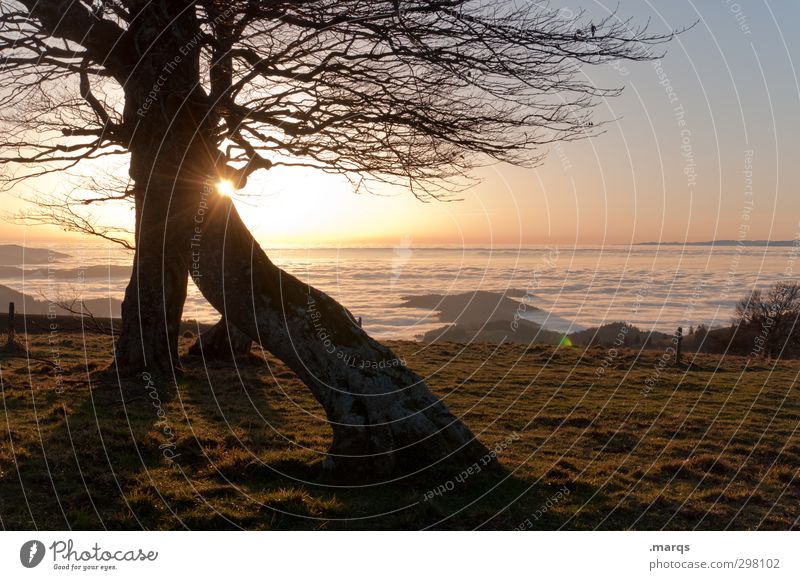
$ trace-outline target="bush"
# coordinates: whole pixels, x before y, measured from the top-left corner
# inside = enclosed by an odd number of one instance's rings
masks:
[[[753,356],[775,357],[797,355],[800,350],[800,284],[796,282],[777,282],[774,287],[768,291],[756,290],[738,302],[733,322],[734,332],[731,338],[732,350]]]

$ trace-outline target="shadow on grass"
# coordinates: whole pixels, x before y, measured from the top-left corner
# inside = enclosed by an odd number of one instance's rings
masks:
[[[322,459],[330,441],[330,430],[318,419],[323,410],[312,400],[308,389],[277,363],[252,360],[208,367],[197,361],[188,361],[187,367],[193,367],[186,385],[185,396],[196,408],[195,416],[203,418],[209,431],[216,426],[226,426],[229,432],[210,438],[227,444],[209,451],[202,457],[189,451],[190,462],[210,461],[206,476],[220,485],[215,494],[216,503],[238,502],[245,513],[235,520],[238,526],[280,529],[514,529],[544,506],[561,485],[532,482],[515,476],[505,469],[482,468],[480,472],[463,477],[466,465],[457,461],[446,462],[417,473],[364,484],[331,476],[322,469]],[[572,490],[576,495],[602,497],[583,484],[574,484]],[[558,521],[543,518],[535,527],[558,527]],[[208,521],[193,521],[199,528],[214,525]],[[256,426],[241,437],[241,425]],[[182,449],[181,465],[187,464],[186,451]],[[261,374],[254,372],[253,367],[261,369]]]
[[[0,478],[0,516],[4,529],[475,529],[515,529],[541,510],[562,485],[530,482],[501,468],[463,476],[465,465],[454,462],[440,464],[417,474],[364,486],[332,478],[322,470],[322,452],[328,447],[330,432],[318,421],[309,421],[307,413],[315,404],[304,386],[291,377],[281,375],[278,386],[263,361],[248,361],[235,367],[186,360],[186,374],[175,380],[144,376],[118,382],[112,373],[94,373],[89,382],[65,382],[63,394],[46,387],[22,387],[5,381],[2,394],[8,441],[14,444],[14,463],[3,466]],[[571,501],[594,495],[595,490],[583,484],[572,484],[570,499],[535,520],[533,529],[555,529],[565,517],[557,510],[566,509]]]
[[[69,378],[61,385],[63,392],[38,385],[34,377],[25,389],[5,381],[3,387],[3,407],[8,437],[13,445],[11,466],[4,467],[0,483],[0,516],[5,529],[136,529],[148,527],[154,513],[171,521],[170,527],[180,527],[180,523],[155,486],[147,482],[149,471],[168,463],[170,426],[159,413],[174,397],[175,383],[155,377],[118,381],[107,371],[93,374],[85,381]]]

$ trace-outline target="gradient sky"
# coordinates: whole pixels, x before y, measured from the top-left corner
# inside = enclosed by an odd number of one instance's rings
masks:
[[[479,170],[484,182],[465,194],[462,202],[424,204],[405,194],[384,197],[353,194],[345,181],[300,170],[289,170],[253,179],[237,204],[258,239],[266,245],[395,245],[399,243],[481,245],[625,243],[656,240],[762,239],[792,239],[800,235],[800,166],[797,141],[800,134],[800,88],[794,61],[800,54],[800,3],[793,0],[764,0],[758,1],[624,0],[619,3],[619,14],[650,22],[654,33],[699,23],[669,45],[658,69],[653,62],[586,68],[583,73],[599,86],[626,86],[623,96],[601,103],[596,112],[599,119],[617,119],[597,138],[551,148],[545,162],[534,170],[498,165]],[[56,230],[3,224],[0,233],[2,242],[37,242],[62,235]],[[552,7],[584,8],[598,19],[618,4],[586,1],[550,3]],[[106,210],[104,220],[132,224],[130,212]],[[20,210],[20,201],[3,194],[4,210]],[[65,186],[63,179],[35,184],[42,191]],[[744,170],[751,169],[752,190]],[[671,103],[666,86],[675,91]]]

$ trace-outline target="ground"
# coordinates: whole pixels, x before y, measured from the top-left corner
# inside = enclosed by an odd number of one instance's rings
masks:
[[[362,486],[327,475],[321,468],[322,455],[329,444],[329,431],[307,390],[286,367],[254,349],[251,358],[234,364],[205,365],[198,357],[183,360],[184,373],[177,379],[143,376],[120,381],[109,371],[111,338],[101,335],[28,335],[31,359],[0,357],[0,523],[3,529],[476,529],[788,529],[800,527],[800,394],[797,387],[799,362],[756,361],[745,370],[745,358],[699,355],[687,369],[659,364],[662,353],[544,346],[390,343],[415,371],[429,376],[429,384],[499,458],[504,468],[495,471],[462,464],[440,464],[408,478]]]

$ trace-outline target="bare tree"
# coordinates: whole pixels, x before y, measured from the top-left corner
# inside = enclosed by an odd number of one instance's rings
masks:
[[[737,303],[733,322],[736,329],[736,342],[739,347],[745,344],[750,353],[767,357],[776,357],[788,349],[793,350],[800,345],[800,282],[782,281],[775,284],[771,289],[764,291],[757,289]]]
[[[348,177],[356,190],[369,190],[378,182],[406,187],[421,200],[447,199],[473,183],[471,170],[482,163],[505,162],[529,166],[540,162],[545,144],[589,137],[604,129],[590,114],[598,100],[618,95],[619,88],[597,88],[581,72],[581,67],[619,60],[652,59],[651,47],[672,37],[652,34],[613,14],[594,22],[583,13],[568,15],[541,3],[507,1],[151,0],[3,0],[0,10],[2,162],[5,187],[48,172],[73,171],[118,157],[127,164],[131,187],[123,194],[135,202],[135,264],[123,305],[122,332],[116,347],[116,362],[121,371],[170,370],[177,365],[177,337],[189,275],[225,320],[282,359],[306,382],[324,408],[334,434],[328,465],[364,466],[379,473],[393,469],[399,459],[433,460],[463,449],[475,456],[486,452],[469,430],[429,391],[422,378],[402,365],[392,351],[371,339],[342,305],[275,266],[252,238],[230,199],[216,193],[214,184],[225,178],[241,188],[253,173],[281,166],[302,166]]]

